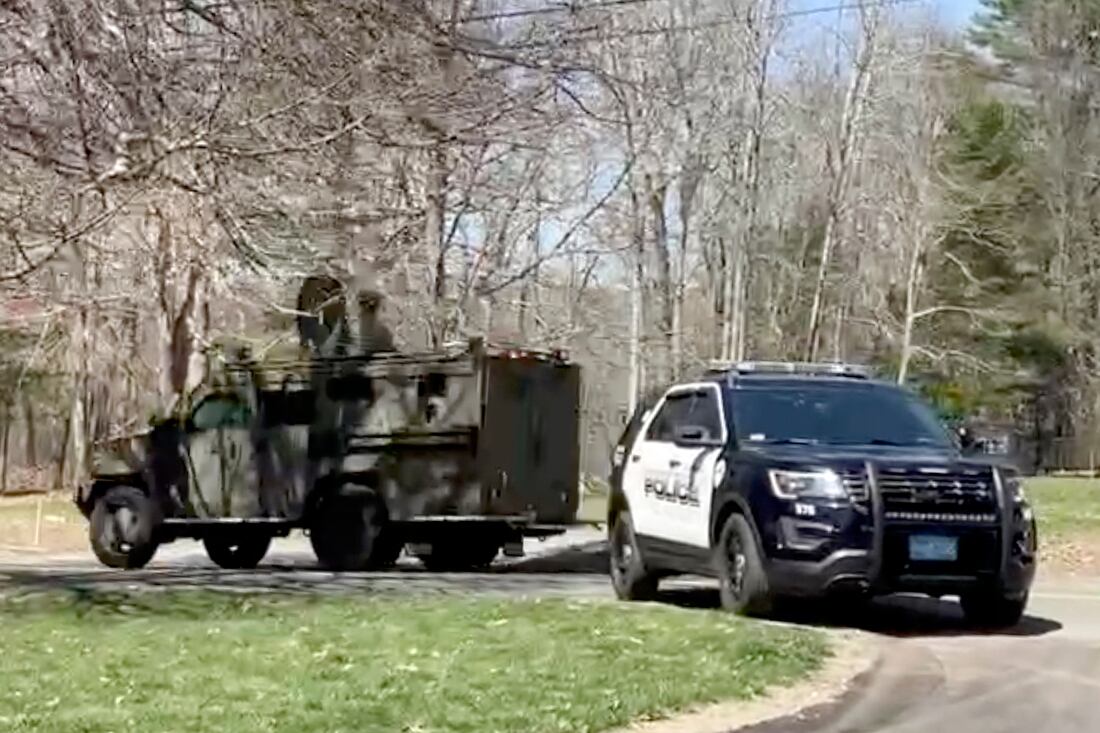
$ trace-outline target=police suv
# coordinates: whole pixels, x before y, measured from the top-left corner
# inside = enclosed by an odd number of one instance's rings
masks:
[[[701,381],[675,385],[634,414],[614,452],[608,522],[611,579],[617,595],[625,600],[653,598],[660,577],[677,574],[717,575],[723,607],[739,613],[765,613],[776,596],[824,596],[837,592],[865,597],[900,592],[959,597],[967,620],[985,626],[1011,626],[1021,618],[1036,569],[1036,527],[1018,472],[981,457],[966,456],[929,408],[911,392],[892,383],[873,380],[868,370],[854,365],[749,362],[713,367]]]

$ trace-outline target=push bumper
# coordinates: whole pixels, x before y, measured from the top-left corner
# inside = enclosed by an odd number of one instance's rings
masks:
[[[881,569],[890,565],[877,560],[872,550],[840,550],[819,561],[785,560],[770,560],[767,570],[770,588],[779,595],[802,596],[818,596],[852,592],[876,595],[904,592],[921,593],[931,595],[955,595],[973,590],[994,589],[1008,597],[1021,597],[1026,594],[1034,578],[1036,566],[1034,555],[1019,555],[1008,559],[999,573],[996,569],[973,572],[885,572]]]

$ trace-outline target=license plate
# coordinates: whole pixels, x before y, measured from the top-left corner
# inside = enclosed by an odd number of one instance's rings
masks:
[[[909,559],[915,561],[933,561],[946,562],[956,561],[958,556],[958,541],[956,537],[937,535],[912,535],[908,538],[909,546]]]

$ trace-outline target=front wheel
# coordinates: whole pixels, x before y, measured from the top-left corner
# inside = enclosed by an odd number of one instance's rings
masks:
[[[1017,625],[1022,617],[1028,601],[1028,593],[1018,598],[1008,597],[997,591],[979,592],[964,593],[960,599],[963,612],[966,619],[972,625],[983,628],[1008,628]]]
[[[754,533],[745,517],[735,513],[727,519],[720,533],[715,553],[715,564],[720,586],[720,597],[723,608],[739,615],[764,615],[772,610],[773,600]]]
[[[203,542],[209,558],[220,567],[226,569],[252,569],[258,566],[267,553],[272,539],[269,535],[255,535],[246,537],[231,538],[213,537],[204,538]]]
[[[658,577],[646,568],[638,547],[629,512],[621,512],[614,520],[609,532],[610,575],[614,591],[619,599],[633,601],[652,600],[656,597],[658,589]]]
[[[154,534],[156,524],[155,509],[151,500],[142,490],[128,486],[116,486],[106,491],[97,501],[92,512],[89,529],[91,545],[94,553],[101,563],[108,567],[122,569],[139,569],[149,564],[158,547]]]

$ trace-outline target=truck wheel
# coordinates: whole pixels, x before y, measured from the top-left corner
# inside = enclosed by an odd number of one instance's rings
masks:
[[[635,601],[652,600],[656,597],[658,588],[658,578],[645,567],[642,557],[638,549],[630,514],[624,511],[617,515],[609,529],[610,575],[614,591],[619,599]]]
[[[154,533],[156,523],[153,503],[146,494],[137,488],[126,486],[116,486],[105,492],[97,501],[92,512],[89,529],[91,545],[94,553],[101,563],[107,567],[123,569],[136,569],[144,567],[153,557],[157,549]]]
[[[253,569],[261,562],[267,553],[273,538],[267,535],[254,535],[235,538],[209,537],[202,539],[209,558],[220,567],[226,569]]]
[[[963,612],[968,623],[981,628],[1008,628],[1016,625],[1021,620],[1028,601],[1028,593],[1019,598],[1008,597],[996,591],[964,593],[960,599]]]
[[[726,521],[720,533],[715,556],[715,563],[720,586],[720,597],[723,608],[739,615],[759,615],[768,613],[771,609],[773,602],[755,537],[749,523],[741,514],[733,513]]]
[[[404,548],[404,540],[398,533],[391,528],[383,528],[371,553],[369,564],[370,569],[383,569],[392,567],[396,562]]]
[[[310,526],[310,541],[316,556],[321,565],[327,569],[339,571],[352,571],[368,569],[382,533],[384,512],[378,499],[372,495],[352,494],[333,494],[322,499],[314,512]]]

